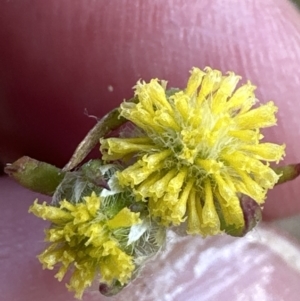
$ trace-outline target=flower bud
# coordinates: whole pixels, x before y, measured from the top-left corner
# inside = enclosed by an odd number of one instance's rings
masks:
[[[33,191],[48,195],[52,195],[63,178],[65,174],[58,168],[50,164],[36,160],[26,156],[19,159],[13,163],[6,166],[4,170],[8,175],[16,180],[20,185]]]
[[[296,178],[300,175],[300,163],[296,164],[292,164],[280,167],[273,168],[273,169],[280,177],[277,183],[275,184],[277,185],[290,181]]]

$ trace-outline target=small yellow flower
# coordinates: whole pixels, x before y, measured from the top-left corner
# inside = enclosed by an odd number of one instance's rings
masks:
[[[121,186],[131,188],[138,200],[147,201],[151,215],[158,218],[163,225],[178,225],[187,219],[187,232],[191,234],[214,235],[222,231],[221,221],[227,226],[239,229],[244,227],[244,218],[239,199],[240,194],[248,195],[259,204],[263,203],[268,189],[272,188],[280,177],[270,168],[268,162],[282,160],[285,146],[269,143],[260,143],[262,136],[259,129],[275,125],[277,108],[272,101],[260,106],[253,108],[257,101],[254,94],[255,87],[249,82],[237,88],[240,77],[231,72],[224,76],[220,71],[207,68],[203,71],[197,68],[193,68],[185,90],[174,93],[168,97],[166,93],[166,83],[153,79],[149,83],[138,82],[135,88],[137,103],[125,102],[120,106],[120,115],[132,122],[139,130],[135,130],[136,135],[128,138],[109,138],[100,140],[103,159],[109,161],[131,157],[137,159],[134,163],[116,174]]]
[[[51,269],[57,264],[61,265],[56,277],[60,282],[68,270],[73,271],[68,288],[75,292],[75,298],[81,298],[84,291],[87,287],[91,285],[99,270],[100,272],[101,281],[110,285],[112,281],[117,280],[123,285],[129,282],[135,267],[134,261],[132,256],[124,251],[118,240],[117,234],[120,229],[126,229],[120,236],[128,235],[128,227],[140,223],[139,213],[133,213],[126,207],[120,210],[114,217],[109,218],[101,210],[101,202],[104,201],[93,192],[91,195],[83,198],[82,202],[74,204],[64,200],[59,203],[59,207],[50,206],[45,203],[39,205],[36,200],[29,211],[39,217],[52,223],[50,229],[46,230],[46,241],[51,243],[49,247],[43,252],[38,257],[44,268]]]

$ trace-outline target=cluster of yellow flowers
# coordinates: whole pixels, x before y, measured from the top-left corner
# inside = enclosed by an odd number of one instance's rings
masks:
[[[119,186],[134,199],[136,209],[141,203],[147,210],[142,213],[127,206],[123,207],[114,216],[108,216],[102,206],[105,199],[93,193],[89,196],[83,196],[79,203],[63,200],[56,206],[35,203],[29,210],[39,217],[51,221],[51,227],[46,232],[46,239],[51,245],[38,257],[44,267],[50,269],[59,262],[62,266],[56,276],[61,281],[68,269],[74,270],[68,288],[76,292],[76,297],[80,298],[86,287],[90,286],[99,271],[101,281],[109,285],[116,280],[123,286],[131,280],[136,267],[134,244],[129,247],[129,232],[148,218],[151,227],[157,223],[162,227],[177,226],[185,222],[187,234],[215,235],[231,228],[241,232],[245,227],[245,218],[241,203],[241,196],[246,195],[255,201],[258,207],[263,204],[267,191],[275,185],[280,177],[269,167],[269,162],[281,160],[284,155],[285,146],[260,141],[263,137],[259,129],[276,125],[275,113],[277,109],[272,101],[258,107],[254,93],[255,87],[249,82],[237,88],[240,77],[231,72],[226,75],[217,70],[193,68],[185,90],[166,91],[166,82],[153,79],[149,83],[138,82],[135,87],[135,102],[122,102],[119,114],[136,126],[127,138],[124,132],[120,138],[101,138],[100,143],[104,161],[121,164],[122,168],[112,175]],[[142,233],[140,227],[135,233]],[[135,234],[138,239],[142,234]]]
[[[178,225],[187,219],[187,232],[191,234],[214,235],[220,232],[220,214],[225,221],[225,226],[244,227],[244,218],[239,199],[241,193],[253,198],[259,205],[263,203],[267,190],[274,186],[279,177],[267,164],[260,161],[278,161],[283,157],[285,146],[269,143],[260,143],[261,135],[260,128],[276,125],[275,113],[277,109],[272,101],[253,109],[252,108],[257,101],[253,92],[255,87],[248,83],[235,90],[240,77],[231,72],[224,77],[220,71],[207,68],[203,71],[197,68],[193,68],[185,91],[178,91],[170,97],[166,97],[166,83],[153,79],[150,83],[138,82],[135,88],[135,94],[138,99],[137,103],[124,102],[120,108],[120,114],[141,129],[137,137],[123,138],[109,138],[100,140],[103,159],[108,161],[125,158],[129,156],[137,158],[136,162],[117,174],[120,185],[131,188],[137,199],[148,202],[151,215],[158,218],[163,225]],[[218,203],[219,212],[215,209]]]
[[[115,231],[123,228],[127,229],[136,224],[140,223],[139,214],[131,212],[128,208],[124,208],[113,217],[110,220],[101,209],[101,203],[102,199],[94,193],[91,195],[83,198],[82,202],[74,205],[66,200],[60,202],[59,207],[49,206],[45,203],[39,205],[36,200],[29,210],[39,217],[52,222],[50,229],[46,230],[46,241],[51,243],[49,247],[38,257],[44,268],[53,269],[54,265],[60,263],[61,267],[55,277],[61,282],[69,268],[74,270],[68,288],[76,292],[75,296],[80,299],[84,290],[91,285],[99,270],[101,277],[101,281],[110,284],[115,280],[119,281],[121,285],[126,284],[130,279],[135,268],[134,259],[130,254],[127,254],[120,244]]]

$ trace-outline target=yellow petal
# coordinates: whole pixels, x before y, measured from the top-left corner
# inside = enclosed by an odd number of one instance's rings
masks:
[[[256,158],[260,160],[271,161],[276,161],[277,164],[280,160],[281,160],[285,153],[284,151],[285,149],[285,145],[279,145],[271,143],[260,143],[262,144],[252,145],[242,145],[240,149],[248,152]]]
[[[100,207],[101,201],[100,197],[95,194],[95,192],[92,192],[91,196],[84,197],[85,204],[88,211],[92,216],[95,216]]]
[[[214,179],[215,179],[217,184],[218,190],[223,199],[225,203],[225,205],[229,205],[229,204],[233,198],[234,200],[236,196],[236,188],[233,182],[231,177],[227,175],[226,177],[225,175],[226,180],[222,177],[224,177],[224,173],[223,175],[216,175],[218,174],[214,175]]]
[[[189,116],[190,112],[189,96],[187,95],[182,91],[178,92],[174,95],[169,98],[174,102],[174,104],[177,110],[180,114],[183,120],[187,120]]]
[[[121,186],[126,186],[130,185],[132,187],[139,184],[148,178],[151,174],[155,172],[155,169],[146,168],[142,166],[142,162],[138,162],[128,167],[124,170],[121,172],[117,172],[116,175],[118,179]],[[158,169],[162,168],[163,164],[163,162],[162,162],[157,166],[157,170]]]
[[[87,209],[85,204],[79,203],[76,207],[77,210],[71,213],[74,218],[73,222],[76,226],[76,224],[84,223],[91,219],[92,218],[88,210]]]
[[[160,179],[149,188],[149,193],[153,196],[157,198],[161,198],[165,193],[167,191],[168,185],[171,179],[176,175],[177,171],[177,169],[173,168],[175,169],[172,169],[168,172]]]
[[[154,146],[152,142],[149,138],[135,138],[131,139],[131,138],[127,139],[121,138],[110,138],[106,139],[100,139],[100,143],[101,145],[100,150],[103,155],[103,160],[115,160],[120,159],[124,157],[129,154],[153,149]]]
[[[161,163],[172,154],[172,151],[169,149],[165,149],[160,152],[154,153],[155,154],[146,155],[142,157],[141,161],[143,165],[150,169],[156,169],[157,171],[157,166],[162,164]]]
[[[200,202],[200,198],[196,198],[196,191],[193,189],[191,192],[187,201],[187,217],[188,215],[187,224],[188,222],[187,229],[187,233],[192,235],[197,234],[202,234],[201,226],[202,222],[202,207]]]
[[[157,106],[157,104],[159,105],[159,109],[164,108],[170,113],[174,111],[173,110],[169,102],[167,101],[165,93],[165,89],[160,85],[157,79],[152,79],[149,84],[146,84],[145,87],[147,89],[149,96]]]
[[[203,77],[205,74],[205,72],[204,72],[198,68],[196,68],[194,67],[191,71],[191,75],[189,78],[186,89],[185,90],[185,94],[190,97],[192,97],[197,91],[202,81]]]
[[[56,249],[56,244],[54,244],[49,247],[37,257],[42,264],[44,269],[46,268],[52,270],[55,264],[59,262],[61,259],[63,255],[64,249]]]
[[[45,230],[46,238],[45,236],[45,241],[54,242],[62,241],[65,238],[64,231],[63,229],[55,228],[50,228],[52,229],[47,229]]]
[[[140,213],[136,213],[132,212],[127,208],[124,208],[116,214],[112,219],[107,221],[106,223],[107,225],[110,229],[114,229],[124,227],[129,227],[135,224],[141,223],[141,221],[139,218]]]
[[[58,272],[55,276],[59,281],[61,281],[67,272],[69,267],[75,259],[74,254],[73,256],[72,252],[64,250],[63,254],[61,259],[62,265]]]
[[[151,186],[159,180],[162,176],[162,174],[158,172],[156,172],[151,175],[137,187],[133,189],[133,193],[134,192],[137,199],[138,200],[147,201],[146,198],[149,197],[149,190]]]
[[[36,199],[34,203],[29,209],[29,213],[32,213],[38,217],[39,217],[45,220],[58,224],[62,224],[68,221],[72,220],[72,215],[64,210],[63,210],[59,208],[48,205],[47,205],[45,201],[43,204],[38,204]]]
[[[81,299],[84,291],[87,287],[90,287],[92,283],[95,276],[96,270],[96,266],[92,265],[87,262],[86,262],[82,264],[77,264],[74,272],[71,277],[69,284],[67,284],[67,288],[71,291],[75,291],[75,297],[79,299]]]
[[[235,120],[238,126],[242,129],[249,129],[262,128],[269,127],[275,125],[277,120],[276,121],[275,113],[276,113],[278,109],[277,108],[272,101],[271,101],[266,104],[261,106],[260,107],[239,115],[235,118]]]
[[[237,84],[241,78],[240,76],[236,76],[233,72],[228,72],[227,76],[223,77],[219,88],[218,89],[215,93],[212,100],[212,111],[215,115],[223,111],[227,101],[228,97],[230,97],[235,89]]]
[[[227,133],[231,136],[239,139],[242,141],[247,143],[258,144],[259,140],[262,138],[260,133],[258,129],[253,129],[255,130],[231,130]],[[243,145],[242,143],[241,145]]]
[[[170,113],[164,110],[160,110],[155,112],[155,116],[153,119],[156,123],[165,128],[167,131],[171,129],[175,131],[179,131],[180,129],[180,127],[176,121],[173,117]]]
[[[130,279],[133,271],[135,267],[133,261],[133,257],[121,251],[111,240],[103,245],[105,251],[103,254],[104,258],[100,262],[99,268],[101,275],[101,280],[109,284],[115,279],[119,281],[123,285],[127,283]]]
[[[235,91],[233,95],[228,101],[226,105],[226,110],[231,111],[236,111],[238,110],[247,111],[254,105],[256,101],[253,91],[257,88],[254,86],[249,82],[248,83],[242,86]]]
[[[210,159],[196,159],[196,164],[200,167],[204,169],[208,174],[219,174],[220,171],[222,167],[223,166],[221,162],[217,162],[216,160]]]
[[[173,179],[171,179],[167,187],[167,191],[172,194],[176,194],[179,193],[182,188],[184,181],[188,173],[188,169],[187,167],[183,167],[179,172]]]
[[[120,105],[121,112],[120,110],[120,115],[129,120],[135,124],[146,132],[152,132],[153,130],[157,132],[161,133],[165,130],[164,129],[156,123],[155,123],[153,119],[154,115],[152,115],[147,111],[143,108],[140,107],[142,106],[135,105],[134,109],[132,109],[132,105],[128,106],[126,102],[125,102]],[[127,108],[129,107],[130,109]]]
[[[210,181],[209,179],[206,179],[204,183],[205,197],[204,205],[202,211],[203,227],[206,231],[206,234],[213,235],[220,233],[220,221],[217,213],[216,210],[213,199],[213,194]]]
[[[221,72],[217,70],[213,70],[207,67],[206,69],[205,67],[206,74],[203,78],[200,91],[199,92],[197,99],[197,104],[200,105],[204,101],[207,96],[215,91],[219,86],[221,82],[222,76]]]
[[[236,229],[240,229],[244,227],[245,223],[244,220],[244,216],[243,212],[241,208],[239,199],[236,196],[232,198],[230,202],[228,202],[217,192],[216,191],[216,196],[219,202],[226,225],[231,225],[235,226]]]
[[[98,222],[99,223],[93,222],[95,223],[88,224],[87,227],[83,227],[82,229],[78,229],[78,233],[88,238],[86,242],[83,244],[86,246],[90,245],[90,244],[95,247],[100,247],[102,246],[104,242],[108,240],[108,234],[104,227],[104,223]],[[89,255],[94,257],[93,252]],[[96,256],[96,258],[100,255]]]
[[[187,210],[187,202],[192,189],[195,181],[194,179],[190,179],[187,183],[179,197],[178,201],[174,203],[173,207],[171,207],[170,211],[172,212],[170,213],[171,217],[170,221],[175,225],[178,225],[185,220],[184,216]]]

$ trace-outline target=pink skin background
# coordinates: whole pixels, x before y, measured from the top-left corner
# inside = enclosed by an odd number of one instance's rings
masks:
[[[244,82],[248,79],[257,86],[256,96],[262,103],[273,99],[279,108],[278,126],[264,131],[266,140],[287,145],[285,163],[300,162],[300,103],[299,98],[300,68],[300,14],[290,2],[283,0],[232,0],[228,1],[194,0],[113,1],[95,0],[76,1],[72,0],[0,0],[0,161],[4,164],[15,160],[22,155],[27,155],[62,167],[68,160],[76,146],[96,121],[84,114],[85,109],[92,115],[100,117],[116,106],[124,99],[132,96],[132,87],[138,79],[148,80],[155,77],[168,80],[170,87],[184,87],[190,68],[210,66],[224,72],[231,70],[243,76]],[[159,272],[148,273],[138,284],[127,289],[127,293],[112,300],[142,300],[142,296],[149,294],[148,300],[239,300],[299,300],[299,272],[282,258],[269,245],[286,240],[281,234],[267,228],[262,233],[273,233],[269,244],[261,244],[244,238],[238,250],[231,237],[202,240],[194,246],[191,242],[181,241],[172,255],[165,274],[179,267],[173,278],[159,278]],[[43,271],[34,256],[43,249],[43,232],[44,222],[27,213],[28,207],[37,195],[19,187],[6,177],[0,177],[0,293],[3,300],[17,301],[42,300],[73,300],[73,296],[66,291],[63,283],[58,283],[53,277],[54,271]],[[299,193],[300,182],[296,180],[270,191],[263,218],[271,220],[296,214],[300,211]],[[107,300],[93,291],[84,296],[84,300]],[[198,251],[186,261],[184,267],[179,266],[183,255],[193,251]],[[202,265],[201,260],[205,260],[206,269],[195,272],[195,266]],[[181,287],[187,289],[174,297],[170,293]],[[156,298],[149,296],[156,287],[160,295]],[[204,251],[212,255],[204,259],[200,256]],[[161,283],[171,283],[171,289],[166,285]],[[215,256],[216,250],[223,250]],[[132,297],[139,291],[139,297]]]

